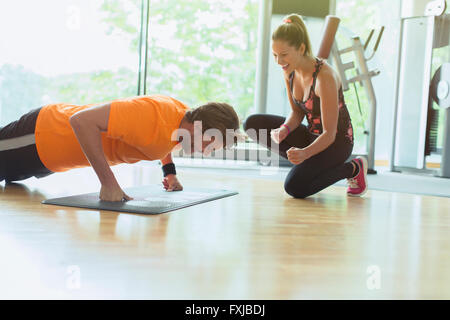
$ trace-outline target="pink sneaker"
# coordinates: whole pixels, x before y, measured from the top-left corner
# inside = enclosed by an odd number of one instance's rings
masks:
[[[350,196],[360,196],[364,195],[367,190],[367,169],[368,165],[367,160],[363,157],[357,157],[352,161],[357,165],[359,169],[359,173],[353,178],[348,178],[348,185],[347,194]]]

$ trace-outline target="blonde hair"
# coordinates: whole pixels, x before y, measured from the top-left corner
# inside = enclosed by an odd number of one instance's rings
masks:
[[[297,14],[290,14],[283,19],[283,24],[279,25],[272,35],[272,40],[282,40],[287,41],[289,45],[299,49],[302,43],[305,45],[305,55],[311,57],[313,56],[309,36],[304,22],[301,16]]]
[[[234,145],[236,145],[238,141],[242,140],[241,134],[239,130],[240,124],[239,118],[233,107],[226,103],[210,102],[191,110],[187,111],[185,115],[186,120],[192,123],[195,121],[202,121],[202,134],[209,129],[216,129],[220,131],[224,140],[223,143],[224,148],[230,147],[227,143],[227,135],[229,139],[230,131],[233,130],[233,136],[231,137]]]

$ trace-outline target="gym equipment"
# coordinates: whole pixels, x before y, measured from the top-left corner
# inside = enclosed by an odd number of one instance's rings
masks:
[[[124,189],[125,193],[134,198],[134,200],[123,202],[112,202],[99,200],[99,193],[93,193],[50,199],[45,200],[41,203],[54,205],[102,210],[147,214],[159,214],[191,206],[239,194],[234,191],[186,187],[183,191],[167,192],[159,185],[149,185],[151,186],[134,187]]]
[[[331,52],[332,47],[335,41],[335,37],[341,20],[337,17],[332,15],[328,15],[325,20],[320,46],[317,55],[318,57],[324,59],[328,59]]]
[[[399,53],[397,64],[397,74],[395,90],[393,131],[393,139],[390,166],[390,171],[411,171],[417,173],[429,173],[442,177],[450,178],[450,70],[448,61],[443,63],[431,78],[433,55],[433,49],[440,48],[449,48],[448,57],[450,57],[449,35],[450,25],[450,14],[445,14],[446,4],[444,0],[428,3],[422,16],[414,15],[402,16],[400,22]],[[442,152],[441,168],[437,170],[426,169],[425,156],[435,149],[437,133],[437,112],[432,108],[433,100],[440,107],[445,109],[446,117],[444,127],[444,138]]]
[[[368,162],[368,174],[376,174],[374,167],[375,136],[376,114],[376,99],[374,89],[371,80],[371,78],[380,74],[378,70],[369,71],[367,62],[374,57],[379,45],[384,31],[384,27],[381,28],[371,55],[366,59],[365,54],[370,42],[375,31],[376,30],[372,29],[366,42],[363,44],[358,36],[352,37],[352,44],[350,47],[340,50],[335,39],[340,20],[338,17],[330,15],[326,17],[324,30],[319,50],[316,56],[326,59],[330,57],[333,65],[337,70],[341,78],[343,91],[349,90],[349,84],[359,82],[364,88],[370,105],[369,122],[369,129],[364,131],[364,134],[368,136],[366,140],[366,147]],[[356,66],[354,62],[342,63],[341,55],[345,54],[353,51],[355,56]],[[355,68],[357,75],[349,79],[346,75],[346,71]]]

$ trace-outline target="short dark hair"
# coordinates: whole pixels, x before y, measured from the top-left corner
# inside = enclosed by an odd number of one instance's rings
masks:
[[[231,134],[226,130],[233,130],[233,132],[239,131],[240,123],[239,118],[233,107],[226,103],[214,102],[209,102],[185,113],[185,117],[189,122],[193,123],[196,121],[202,121],[202,134],[209,129],[216,129],[220,131],[224,139],[223,144],[224,148],[227,148],[227,136],[233,139],[233,144],[236,145],[239,138],[237,134],[233,134],[233,137],[228,136]]]

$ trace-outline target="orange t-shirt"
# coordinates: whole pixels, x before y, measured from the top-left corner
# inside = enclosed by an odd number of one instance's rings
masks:
[[[112,101],[111,105],[107,132],[102,132],[102,140],[104,153],[109,164],[114,165],[122,163],[133,163],[143,160],[155,160],[164,158],[178,142],[171,140],[172,134],[179,126],[184,115],[189,108],[185,104],[170,97],[161,95],[149,95],[120,99]],[[54,172],[60,172],[75,168],[85,167],[90,165],[84,154],[69,122],[69,118],[78,111],[101,104],[93,104],[82,106],[62,103],[47,105],[42,108],[37,119],[35,134],[38,154],[45,167]]]

